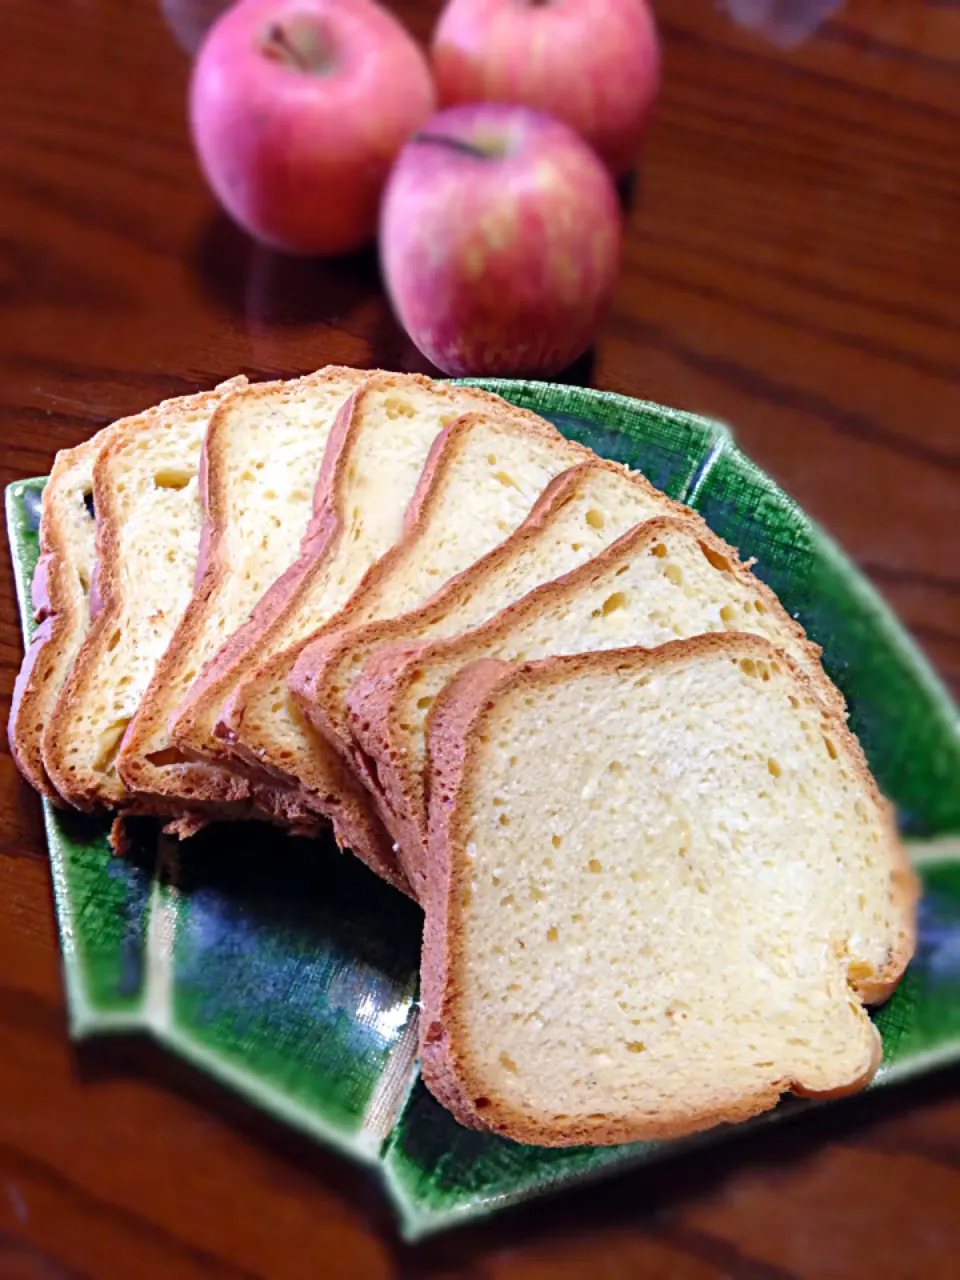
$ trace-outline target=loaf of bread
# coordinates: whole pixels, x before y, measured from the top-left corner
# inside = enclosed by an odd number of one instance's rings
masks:
[[[422,1068],[426,1084],[462,1122],[534,1144],[611,1143],[676,1136],[763,1112],[788,1091],[828,1098],[862,1087],[880,1063],[881,1039],[862,1006],[890,994],[912,951],[915,886],[891,819],[844,720],[802,669],[764,638],[734,633],[514,666],[485,661],[465,669],[438,701],[429,744],[434,763],[421,994]]]
[[[816,647],[749,566],[700,517],[632,472],[563,437],[549,422],[483,391],[413,376],[330,367],[303,378],[248,387],[243,378],[120,421],[58,458],[44,493],[34,603],[39,626],[17,682],[8,734],[21,772],[53,802],[159,815],[182,837],[215,819],[261,817],[310,836],[329,818],[338,842],[425,908],[420,1049],[426,1084],[464,1123],[536,1144],[609,1143],[682,1134],[762,1112],[786,1092],[828,1097],[863,1086],[878,1064],[881,1043],[864,1007],[890,994],[913,951],[916,890],[887,803],[880,797]]]
[[[43,732],[75,657],[86,634],[90,619],[89,595],[95,564],[95,527],[92,496],[94,463],[112,428],[105,428],[77,447],[59,452],[43,492],[39,533],[40,555],[32,581],[31,598],[37,627],[16,680],[8,726],[8,737],[13,758],[24,777],[43,795],[59,805],[64,801],[46,773],[42,753]]]
[[[234,388],[229,382],[215,391],[171,400],[114,427],[93,466],[93,498],[96,515],[96,565],[91,594],[91,623],[53,707],[41,741],[45,770],[66,801],[82,809],[124,806],[132,799],[115,763],[124,734],[192,594],[202,515],[198,479],[201,447],[206,427],[217,406]]]

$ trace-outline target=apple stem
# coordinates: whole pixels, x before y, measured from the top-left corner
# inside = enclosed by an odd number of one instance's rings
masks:
[[[491,158],[491,154],[482,148],[461,139],[449,136],[423,132],[419,132],[413,135],[411,141],[415,143],[423,143],[441,146],[456,152],[485,160]]]
[[[281,21],[271,22],[264,31],[261,42],[261,46],[265,54],[272,59],[286,64],[309,74],[322,75],[328,73],[335,65],[335,57],[324,32],[318,29],[310,20],[294,15],[286,27]]]
[[[290,40],[286,31],[278,21],[268,27],[264,35],[263,46],[266,52],[280,60],[290,63],[305,71],[310,70],[306,60],[302,57],[299,51]]]

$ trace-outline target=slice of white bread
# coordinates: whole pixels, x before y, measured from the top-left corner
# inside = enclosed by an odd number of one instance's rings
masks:
[[[235,767],[220,767],[184,754],[169,736],[168,721],[202,669],[229,636],[237,644],[252,611],[270,607],[259,603],[275,580],[289,570],[304,546],[322,545],[326,533],[314,515],[314,500],[326,447],[340,409],[366,376],[360,371],[332,366],[297,380],[251,385],[228,399],[211,422],[203,448],[201,487],[204,519],[196,589],[143,698],[118,756],[118,768],[128,787],[157,804],[186,810],[190,816],[177,828],[182,835],[202,824],[204,816],[270,816],[299,831],[316,830],[316,815],[304,814],[291,793]]]
[[[701,520],[663,516],[643,522],[589,562],[561,578],[541,586],[480,627],[459,636],[425,643],[412,654],[396,654],[389,683],[381,696],[386,709],[375,718],[380,736],[374,746],[380,780],[393,813],[403,822],[400,857],[415,892],[420,895],[426,870],[426,832],[430,774],[426,751],[427,727],[434,699],[462,667],[486,657],[517,661],[639,644],[649,646],[713,631],[747,631],[764,635],[788,651],[838,710],[843,704],[819,665],[819,650],[782,608],[775,595],[738,560],[736,550],[710,533]]]
[[[20,771],[36,790],[57,804],[64,801],[48,777],[42,759],[42,735],[57,698],[89,626],[90,616],[89,596],[95,563],[95,522],[92,507],[93,465],[112,428],[107,427],[79,446],[59,452],[43,492],[39,533],[40,555],[32,581],[31,594],[35,620],[39,624],[26,651],[14,688],[8,731],[11,752]]]
[[[464,414],[438,436],[407,514],[403,536],[369,571],[345,608],[314,633],[302,650],[317,655],[323,646],[356,655],[354,639],[366,625],[418,609],[449,581],[510,536],[529,514],[552,479],[595,456],[583,446],[565,438],[550,424],[506,407],[495,406],[489,410]],[[315,669],[312,684],[313,709],[310,720],[352,765],[352,737],[335,671],[326,668],[327,681]]]
[[[96,515],[95,560],[89,600],[92,621],[49,716],[42,739],[44,767],[54,785],[67,801],[81,809],[122,805],[130,796],[116,769],[116,756],[124,733],[192,593],[201,524],[198,473],[203,436],[211,416],[236,383],[227,383],[213,391],[171,400],[113,426],[93,465],[93,498]]]
[[[403,751],[384,754],[382,744],[392,739],[392,692],[395,674],[404,667],[404,658],[428,640],[456,635],[481,625],[538,586],[584,564],[641,521],[664,512],[687,517],[706,528],[690,510],[657,490],[640,474],[597,458],[552,481],[526,520],[510,538],[448,584],[419,611],[348,632],[342,641],[306,650],[290,676],[290,687],[306,715],[325,723],[325,711],[318,701],[317,688],[332,677],[344,692],[350,723],[353,767],[371,793],[397,845],[420,845],[425,838],[425,812],[415,802],[421,787],[421,762],[406,758]]]
[[[615,1143],[676,1136],[765,1111],[786,1091],[827,1098],[863,1087],[879,1064],[882,1043],[862,1006],[888,997],[913,951],[916,888],[892,820],[842,715],[820,702],[815,684],[781,652],[761,637],[726,634],[673,642],[652,651],[633,649],[547,660],[524,668],[488,661],[466,669],[438,701],[429,742],[435,769],[421,993],[422,1068],[426,1085],[462,1122],[535,1144]]]
[[[318,525],[327,532],[319,554],[310,548],[264,598],[262,619],[224,649],[185,700],[171,729],[181,748],[215,758],[237,758],[284,781],[300,784],[304,800],[332,819],[337,839],[378,870],[393,853],[384,834],[382,847],[370,847],[360,823],[376,820],[360,784],[350,794],[343,764],[329,745],[309,730],[287,693],[286,676],[302,642],[345,606],[369,569],[402,537],[407,506],[416,499],[424,468],[436,439],[454,419],[471,410],[508,411],[539,425],[543,420],[475,388],[459,387],[414,375],[377,374],[368,379],[339,418],[324,461],[324,477],[318,485]]]

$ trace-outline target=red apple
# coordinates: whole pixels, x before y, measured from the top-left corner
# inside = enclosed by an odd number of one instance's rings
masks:
[[[374,238],[381,190],[400,146],[434,108],[434,92],[425,59],[409,35],[391,14],[370,0],[242,0],[215,22],[196,60],[191,84],[190,111],[195,146],[208,180],[228,212],[251,233],[268,244],[295,252],[328,255],[352,251]]]
[[[610,173],[578,135],[553,117],[522,107],[487,103],[451,108],[427,121],[401,151],[387,186],[381,216],[381,259],[384,276],[397,316],[420,351],[447,374],[557,373],[589,347],[616,280],[621,237],[620,211]]]
[[[441,107],[478,100],[520,103],[544,110],[567,122],[587,139],[617,175],[629,169],[636,162],[641,134],[659,85],[659,52],[655,23],[646,0],[451,0],[442,14],[432,42],[432,65]]]

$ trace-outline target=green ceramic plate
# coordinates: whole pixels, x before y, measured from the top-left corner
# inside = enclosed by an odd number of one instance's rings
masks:
[[[636,1163],[674,1154],[682,1144],[654,1143],[611,1149],[537,1150],[462,1129],[418,1084],[415,1057],[419,914],[416,908],[326,843],[289,840],[251,824],[214,828],[179,848],[145,826],[142,847],[122,861],[108,855],[105,823],[58,813],[47,806],[46,818],[72,1031],[77,1038],[121,1030],[144,1031],[271,1113],[380,1170],[408,1238]],[[658,486],[698,508],[718,533],[757,560],[757,569],[824,649],[826,666],[850,703],[851,719],[882,787],[895,801],[924,882],[919,953],[894,998],[877,1015],[886,1051],[874,1088],[960,1057],[960,718],[945,689],[878,596],[832,542],[735,445],[725,427],[701,418],[608,394],[522,382],[483,384],[551,418],[566,433],[645,472]],[[42,479],[14,483],[7,491],[8,526],[26,634],[33,630],[25,604],[37,554],[36,530]],[[774,1120],[801,1112],[806,1104],[788,1102],[771,1114]],[[719,1129],[686,1144],[723,1138]]]

